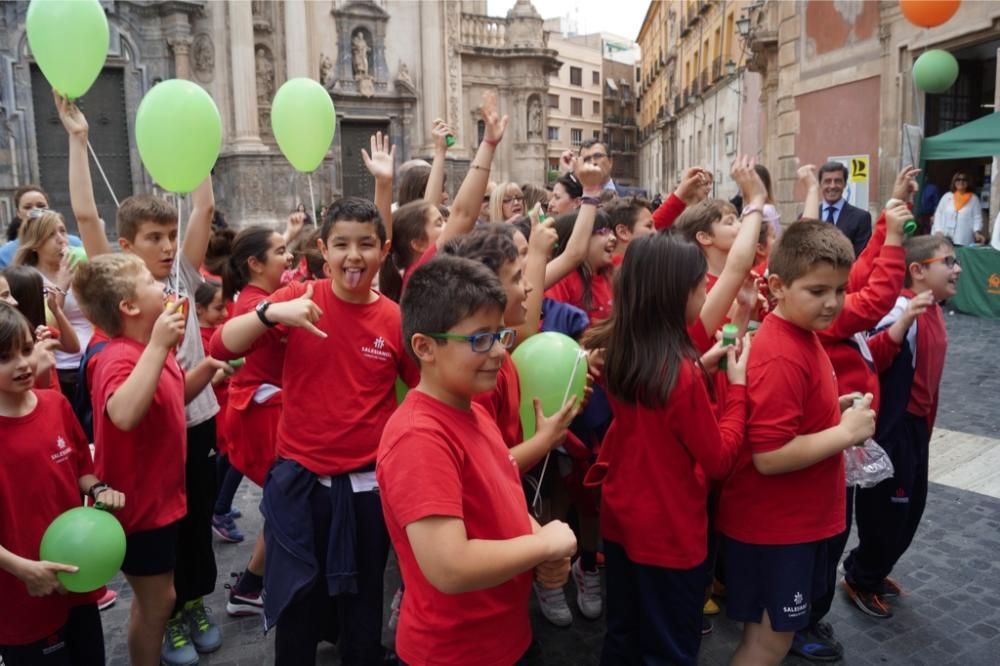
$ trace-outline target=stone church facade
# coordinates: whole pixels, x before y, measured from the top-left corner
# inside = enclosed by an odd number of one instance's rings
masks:
[[[528,0],[519,0],[505,18],[486,17],[486,0],[415,2],[404,0],[165,0],[100,0],[108,18],[111,42],[106,66],[91,91],[78,102],[89,118],[91,144],[118,199],[155,187],[140,161],[134,138],[135,111],[144,93],[160,81],[175,77],[193,80],[213,96],[223,121],[223,145],[215,171],[217,206],[233,224],[278,222],[300,202],[309,206],[309,179],[293,170],[278,150],[270,129],[270,104],[277,89],[289,78],[308,77],[319,81],[328,89],[337,111],[336,135],[327,159],[311,177],[317,205],[342,195],[371,196],[374,187],[359,155],[375,131],[387,132],[397,147],[397,162],[432,155],[430,127],[435,118],[445,118],[455,129],[456,144],[449,152],[447,188],[455,193],[482,136],[477,111],[482,92],[494,88],[512,123],[494,161],[493,179],[544,183],[547,76],[559,68],[556,52],[548,48],[542,20]],[[73,227],[68,200],[67,139],[56,114],[49,86],[31,58],[24,27],[28,1],[0,2],[0,226],[5,226],[13,214],[12,190],[25,183],[40,183]],[[95,191],[103,217],[113,229],[114,203],[92,160]]]

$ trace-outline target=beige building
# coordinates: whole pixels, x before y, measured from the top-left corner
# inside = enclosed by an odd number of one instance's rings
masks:
[[[374,131],[386,131],[397,148],[397,161],[431,156],[431,123],[441,117],[453,125],[457,144],[449,152],[447,188],[455,192],[482,137],[477,111],[483,90],[498,90],[501,110],[513,120],[493,164],[493,180],[543,181],[545,177],[548,77],[560,68],[556,52],[548,43],[542,20],[528,0],[519,0],[505,18],[487,17],[486,0],[445,0],[430,2],[403,0],[173,0],[166,2],[102,0],[110,26],[110,48],[105,68],[81,104],[91,119],[91,140],[118,198],[153,188],[134,145],[135,110],[146,91],[162,79],[191,78],[212,95],[223,119],[223,145],[214,175],[218,207],[234,224],[281,219],[300,202],[309,203],[309,181],[291,168],[278,149],[270,129],[270,104],[277,89],[291,77],[310,77],[325,85],[337,109],[336,137],[326,160],[311,177],[318,205],[340,195],[371,195],[374,186],[359,156]],[[56,121],[50,90],[28,51],[24,24],[28,1],[0,2],[0,227],[12,216],[11,194],[21,183],[38,182],[50,192],[52,207],[69,214],[64,132]],[[115,206],[95,172],[96,193],[103,218],[114,220]]]
[[[997,66],[1000,48],[1000,2],[963,2],[948,23],[929,29],[915,27],[903,17],[897,3],[781,2],[771,0],[753,7],[748,27],[749,67],[762,73],[763,155],[776,177],[776,197],[785,220],[797,214],[802,193],[795,191],[795,160],[820,163],[832,157],[849,158],[851,184],[867,186],[867,198],[854,204],[877,211],[889,197],[896,172],[905,164],[919,161],[920,139],[938,134],[991,113],[1000,108],[1000,77]],[[1000,202],[999,157],[927,162],[925,179],[947,191],[952,173],[961,168],[971,173],[972,187],[984,203],[984,220],[995,220]],[[927,95],[914,87],[912,75],[913,61],[927,49],[947,49],[960,63],[957,83],[940,95]]]
[[[556,31],[548,33],[548,46],[556,51],[563,66],[549,76],[547,96],[548,118],[546,134],[549,175],[558,170],[560,156],[567,149],[578,150],[582,142],[591,139],[601,139],[603,135],[603,115],[602,106],[603,74],[602,37],[598,34],[568,37],[559,34],[556,20],[545,24]]]

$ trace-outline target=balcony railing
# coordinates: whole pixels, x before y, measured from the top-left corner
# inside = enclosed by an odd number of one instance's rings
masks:
[[[461,24],[461,39],[463,44],[476,47],[503,48],[507,46],[507,36],[508,20],[503,18],[497,18],[479,15],[463,14]]]

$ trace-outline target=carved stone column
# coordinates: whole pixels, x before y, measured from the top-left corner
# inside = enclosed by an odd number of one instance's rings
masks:
[[[191,80],[190,54],[193,38],[189,36],[178,37],[172,37],[167,40],[174,54],[175,74],[178,79]]]
[[[308,32],[305,0],[284,0],[284,12],[285,48],[288,79],[302,77],[316,78],[316,71],[310,66],[308,44]]]
[[[252,9],[251,3],[240,0],[232,0],[228,3],[231,52],[232,94],[234,121],[233,146],[234,150],[258,150],[262,145],[259,133],[254,42],[254,33]]]

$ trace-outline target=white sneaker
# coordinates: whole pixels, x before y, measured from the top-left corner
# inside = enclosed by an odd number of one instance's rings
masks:
[[[541,586],[533,582],[535,592],[543,615],[547,620],[556,626],[565,627],[572,625],[572,614],[567,602],[563,588],[548,589]]]
[[[577,604],[584,617],[591,620],[599,618],[602,613],[601,581],[599,572],[587,572],[582,570],[581,561],[578,557],[572,568],[572,575],[577,587]]]

